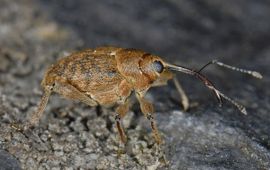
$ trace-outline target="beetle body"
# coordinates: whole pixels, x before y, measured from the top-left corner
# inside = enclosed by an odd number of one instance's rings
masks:
[[[139,92],[148,90],[152,86],[165,84],[167,80],[172,78],[172,74],[168,71],[162,73],[167,76],[160,76],[158,72],[153,69],[153,61],[163,61],[158,57],[139,50],[108,47],[103,47],[92,50],[86,50],[72,54],[60,60],[48,69],[42,82],[43,89],[49,86],[56,86],[54,91],[68,98],[72,98],[74,96],[69,96],[67,92],[62,90],[60,84],[69,84],[73,86],[93,100],[94,103],[105,106],[109,106],[124,103],[131,93],[134,90]]]
[[[111,47],[101,47],[94,49],[90,49],[74,53],[61,59],[48,69],[41,84],[44,89],[44,93],[37,110],[32,116],[23,129],[25,130],[37,125],[44,111],[50,96],[52,92],[58,93],[66,98],[78,100],[85,103],[90,106],[112,106],[117,105],[115,112],[115,118],[116,124],[121,140],[125,143],[126,137],[121,124],[121,120],[129,110],[129,97],[134,90],[140,105],[141,110],[145,117],[150,121],[155,140],[159,144],[161,141],[153,115],[154,112],[153,105],[144,98],[145,94],[150,87],[157,86],[166,85],[168,80],[173,79],[182,100],[182,104],[185,110],[188,109],[189,104],[187,96],[178,82],[173,75],[171,71],[179,71],[194,76],[203,82],[205,86],[212,90],[220,102],[222,97],[238,107],[241,112],[247,114],[244,107],[219,91],[214,86],[201,72],[202,69],[198,71],[184,67],[167,63],[159,57],[140,50]],[[241,69],[216,61],[213,61],[206,65],[215,64],[234,70],[253,75],[254,77],[263,78],[258,72]]]

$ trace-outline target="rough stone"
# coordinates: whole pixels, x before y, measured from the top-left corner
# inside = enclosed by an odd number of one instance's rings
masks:
[[[150,1],[127,1],[61,0],[57,1],[47,0],[36,1],[32,0],[1,0],[0,5],[0,142],[0,166],[3,161],[8,169],[69,169],[186,169],[270,169],[270,121],[269,60],[270,5],[267,1],[245,0],[233,1],[235,0],[220,1],[212,0],[192,1],[188,0]],[[244,116],[229,104],[225,103],[222,108],[218,108],[213,98],[197,80],[182,75],[181,82],[194,106],[186,112],[181,111],[180,101],[175,89],[170,82],[167,87],[151,89],[146,97],[154,103],[158,127],[165,142],[159,150],[156,146],[152,137],[149,123],[142,115],[136,102],[123,121],[128,138],[127,146],[121,146],[114,123],[113,110],[105,108],[91,108],[79,102],[69,101],[53,95],[38,126],[29,133],[24,134],[11,127],[12,123],[20,124],[28,119],[36,108],[42,93],[40,82],[46,69],[58,59],[75,50],[106,45],[137,48],[159,55],[171,62],[198,69],[214,57],[227,63],[263,72],[264,79],[256,80],[244,75],[214,67],[207,68],[204,72],[223,92],[247,106],[248,115]]]
[[[20,165],[18,161],[19,160],[15,160],[17,159],[9,153],[3,150],[0,150],[0,170],[21,170]]]

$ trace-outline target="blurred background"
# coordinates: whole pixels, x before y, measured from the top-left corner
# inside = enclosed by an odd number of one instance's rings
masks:
[[[270,23],[268,20],[270,15],[270,2],[266,1],[257,1],[253,0],[245,1],[224,1],[206,0],[190,1],[186,0],[152,1],[138,1],[134,2],[124,1],[91,1],[81,0],[77,1],[71,0],[56,1],[52,0],[47,0],[40,3],[44,11],[50,13],[50,17],[60,24],[75,31],[82,41],[77,49],[92,48],[100,46],[115,46],[140,49],[160,56],[169,62],[180,64],[193,68],[199,68],[213,59],[217,59],[229,64],[248,69],[261,71],[265,75],[269,75],[268,63],[270,59],[269,55]],[[212,80],[217,81],[218,87],[223,86],[224,92],[235,89],[241,89],[246,81],[246,85],[262,84],[261,81],[255,80],[248,76],[226,70],[222,68],[217,69],[215,66],[210,66],[206,71]],[[187,87],[187,91],[198,93],[193,89],[202,88],[197,80],[189,81],[189,78],[184,76],[181,81]],[[241,94],[235,94],[240,98],[244,98]],[[262,89],[256,88],[257,92]],[[194,97],[201,95],[197,94]]]
[[[215,66],[208,67],[204,72],[216,85],[222,92],[235,99],[247,107],[248,115],[244,117],[233,105],[226,103],[222,108],[218,107],[214,97],[197,79],[180,74],[176,74],[192,102],[198,102],[198,107],[192,108],[178,119],[172,116],[171,110],[181,111],[180,101],[174,87],[171,83],[166,87],[151,89],[148,97],[154,104],[157,111],[159,127],[164,134],[166,142],[174,146],[166,151],[172,169],[196,168],[233,169],[269,169],[270,149],[270,93],[269,89],[270,63],[270,0],[225,0],[162,0],[134,1],[120,0],[116,1],[108,0],[95,1],[91,0],[24,0],[20,1],[12,0],[0,0],[0,76],[1,112],[2,120],[5,124],[14,119],[22,119],[33,111],[41,94],[40,82],[47,67],[68,52],[103,46],[115,46],[140,49],[157,55],[169,62],[197,69],[213,59],[217,59],[231,65],[261,72],[265,78],[260,80]],[[47,112],[56,112],[61,106],[66,107],[71,105],[53,97],[51,104],[47,107]],[[11,139],[3,139],[1,148],[16,156],[14,147],[7,144]],[[205,143],[191,143],[204,138],[198,134],[204,134],[209,144],[210,150],[205,149]],[[20,161],[23,167],[27,168],[28,160],[19,154],[15,157]],[[129,160],[130,164],[148,166],[140,161]],[[189,130],[197,126],[206,128],[198,132]],[[213,137],[207,125],[217,128]],[[52,117],[47,113],[47,119],[66,119],[56,116]],[[169,122],[174,120],[178,126],[168,126]],[[183,134],[192,136],[189,140],[182,138]],[[242,139],[235,139],[234,143],[228,142],[238,135]],[[48,129],[45,120],[41,130]],[[140,109],[135,106],[135,116]],[[132,131],[137,124],[132,126],[128,129]],[[210,138],[220,142],[212,143]],[[9,134],[11,130],[7,130],[4,134]],[[230,133],[223,129],[231,129]],[[183,129],[180,133],[177,129]],[[74,160],[71,155],[69,159]]]
[[[252,0],[226,1],[200,0],[190,1],[186,0],[152,1],[140,1],[132,2],[123,0],[119,1],[91,1],[81,0],[77,1],[71,0],[63,0],[57,1],[51,0],[41,1],[42,6],[46,6],[46,11],[50,12],[52,18],[63,25],[71,28],[78,33],[83,40],[85,47],[93,47],[107,45],[112,45],[124,47],[131,47],[143,49],[164,56],[170,57],[176,60],[197,63],[203,63],[213,58],[223,58],[233,64],[238,64],[244,66],[247,64],[236,60],[243,58],[251,63],[256,62],[260,64],[269,62],[269,58],[266,57],[269,52],[269,32],[270,26],[268,21],[270,14],[269,5],[270,1],[256,1]],[[250,63],[248,67],[254,67]]]

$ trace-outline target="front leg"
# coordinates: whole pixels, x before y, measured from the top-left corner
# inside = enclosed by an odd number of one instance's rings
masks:
[[[155,140],[158,143],[156,144],[161,144],[162,142],[161,138],[159,134],[157,126],[153,116],[154,112],[154,109],[152,103],[148,102],[144,97],[144,94],[142,93],[136,93],[136,96],[140,104],[140,106],[141,110],[146,118],[150,121],[152,130]]]
[[[173,80],[175,86],[181,98],[181,101],[184,111],[187,111],[188,110],[190,106],[189,104],[189,100],[186,94],[178,80],[177,81],[176,77],[174,77]]]

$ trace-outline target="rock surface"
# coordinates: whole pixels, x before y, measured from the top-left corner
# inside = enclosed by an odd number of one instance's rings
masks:
[[[0,147],[5,156],[0,156],[0,163],[14,157],[20,162],[20,166],[15,159],[10,159],[11,167],[26,169],[171,169],[270,169],[270,97],[269,82],[270,40],[270,5],[268,1],[245,0],[236,1],[232,0],[222,1],[211,0],[195,1],[184,0],[154,1],[113,1],[61,0],[57,1],[47,0],[36,1],[32,0],[0,0],[0,129]],[[52,96],[38,127],[26,134],[20,133],[10,126],[14,122],[23,122],[30,117],[39,102],[42,91],[39,84],[47,67],[66,54],[79,49],[97,47],[95,46],[108,45],[137,48],[162,56],[168,61],[185,65],[194,68],[199,68],[214,57],[227,63],[262,72],[265,78],[260,80],[212,66],[204,71],[218,88],[247,107],[249,115],[245,116],[227,102],[219,109],[213,97],[198,81],[183,75],[181,81],[191,101],[199,103],[187,112],[181,111],[180,101],[175,89],[171,83],[166,87],[151,89],[147,97],[155,106],[158,125],[165,143],[160,152],[154,144],[150,131],[149,122],[142,117],[137,102],[123,121],[129,141],[125,149],[121,146],[115,129],[112,109],[92,108],[81,103],[65,100],[56,95]]]
[[[17,160],[7,152],[2,150],[0,150],[0,170],[19,170],[21,169],[19,164],[18,160]]]

